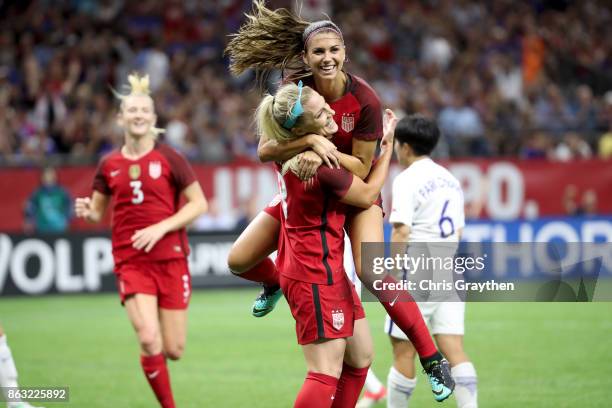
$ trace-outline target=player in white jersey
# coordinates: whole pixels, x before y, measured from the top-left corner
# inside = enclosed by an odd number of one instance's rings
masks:
[[[4,396],[0,395],[0,400],[8,399],[7,408],[35,408],[27,402],[24,402],[20,399],[13,396],[11,391],[19,390],[19,386],[17,380],[17,371],[13,357],[7,341],[7,337],[1,325],[0,326],[0,392],[4,392]]]
[[[391,240],[397,251],[410,254],[413,248],[444,246],[454,256],[464,224],[464,201],[460,183],[448,170],[432,161],[429,156],[439,140],[439,130],[435,121],[419,115],[413,115],[403,119],[398,123],[395,133],[395,150],[399,163],[405,169],[393,180],[392,197],[392,209],[389,220],[393,227]],[[440,298],[428,297],[429,302],[417,302],[422,314],[430,329],[440,350],[450,363],[452,375],[456,383],[455,394],[458,408],[477,408],[477,378],[475,369],[463,349],[464,320],[465,304],[455,297],[453,301],[432,301]],[[389,371],[388,385],[387,408],[406,408],[410,397],[416,385],[414,358],[415,350],[404,333],[386,316],[385,331],[389,334],[393,350],[393,365]]]

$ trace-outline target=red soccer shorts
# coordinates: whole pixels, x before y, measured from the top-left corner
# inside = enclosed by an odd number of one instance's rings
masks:
[[[191,295],[191,278],[186,257],[166,260],[156,261],[128,261],[118,265],[115,270],[122,305],[128,297],[137,293],[155,295],[158,299],[158,307],[166,309],[187,309]]]
[[[281,195],[279,194],[278,193],[266,207],[263,211],[273,217],[278,221],[280,222],[281,220]]]
[[[340,281],[330,285],[315,284],[291,279],[281,275],[280,280],[281,287],[289,305],[292,314],[296,322],[296,334],[300,345],[310,344],[316,341],[325,339],[346,338],[353,335],[354,321],[365,316],[362,306],[357,297],[353,286],[345,275]]]
[[[354,285],[347,276],[347,279],[351,288],[354,306],[354,321],[362,319],[366,317],[359,295],[356,290]]]

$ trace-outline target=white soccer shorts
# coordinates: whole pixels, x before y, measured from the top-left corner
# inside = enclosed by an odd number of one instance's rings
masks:
[[[429,329],[432,335],[439,334],[464,335],[464,326],[465,306],[465,302],[417,302],[418,306]],[[408,340],[408,338],[390,318],[386,314],[384,328],[386,333],[392,337],[403,340]]]

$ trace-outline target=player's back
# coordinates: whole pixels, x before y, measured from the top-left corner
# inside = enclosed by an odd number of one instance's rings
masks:
[[[454,242],[458,241],[458,230],[464,227],[464,201],[460,183],[447,169],[439,165],[429,158],[423,158],[413,163],[395,178],[393,185],[393,208],[390,220],[395,223],[394,219],[407,219],[406,223],[410,228],[410,242],[434,242],[447,241]]]
[[[352,175],[342,169],[330,169],[322,165],[312,183],[305,183],[290,171],[279,177],[279,181],[282,200],[281,232],[280,233],[277,263],[282,274],[296,280],[322,284],[331,284],[344,274],[343,266],[345,206],[339,200],[349,188],[352,181]]]

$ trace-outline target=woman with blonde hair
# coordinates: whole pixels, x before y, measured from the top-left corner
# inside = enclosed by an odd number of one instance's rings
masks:
[[[393,131],[397,119],[388,111],[389,121],[381,147],[381,158],[373,168],[366,183],[343,168],[319,167],[309,182],[302,182],[297,158],[277,163],[280,198],[280,234],[276,264],[280,275],[279,282],[296,322],[296,335],[304,355],[308,371],[303,385],[295,401],[295,407],[355,407],[372,359],[372,340],[361,303],[353,285],[349,280],[343,266],[345,219],[350,207],[369,208],[377,199],[386,177],[392,152]],[[331,138],[339,129],[333,118],[334,112],[321,95],[300,81],[298,85],[290,83],[281,87],[273,98],[270,94],[261,101],[256,114],[259,133],[279,142],[287,142],[297,140],[312,132]]]
[[[124,132],[125,142],[121,148],[113,151],[101,159],[93,183],[93,193],[91,197],[76,199],[75,208],[76,215],[90,222],[101,222],[108,205],[112,205],[112,247],[120,298],[136,334],[141,350],[141,367],[162,408],[175,406],[165,359],[178,360],[184,352],[187,327],[187,309],[191,293],[191,281],[187,260],[189,250],[185,227],[207,210],[207,201],[190,165],[178,152],[156,140],[158,134],[164,130],[155,127],[156,117],[153,100],[149,94],[149,77],[129,76],[129,93],[124,95],[114,92],[121,102],[117,120]],[[181,195],[187,200],[184,206],[179,206]]]
[[[255,0],[253,12],[227,46],[226,51],[230,58],[230,69],[235,75],[254,68],[262,79],[272,70],[281,69],[286,81],[291,82],[302,79],[306,85],[317,91],[334,112],[333,119],[339,126],[331,141],[321,135],[311,134],[293,140],[278,140],[265,133],[260,134],[258,152],[260,160],[277,162],[289,159],[301,153],[298,173],[302,179],[309,179],[323,163],[329,167],[340,165],[360,179],[365,180],[370,174],[378,140],[383,136],[382,108],[378,96],[364,80],[343,70],[346,57],[344,38],[337,24],[327,20],[311,22],[303,20],[286,9],[269,10],[263,1]],[[350,239],[357,274],[368,290],[376,296],[393,320],[407,335],[414,345],[429,376],[435,399],[440,400],[449,396],[454,385],[449,373],[448,365],[434,344],[416,303],[412,301],[398,301],[392,293],[373,290],[373,274],[362,274],[361,255],[361,244],[365,242],[384,242],[382,204],[379,199],[376,204],[363,209],[355,208],[347,215],[345,226]],[[235,243],[228,258],[228,265],[233,272],[242,278],[264,283],[264,290],[254,305],[253,312],[254,316],[262,316],[270,312],[281,295],[278,274],[268,255],[277,248],[280,225],[281,204],[275,200],[251,222]]]

